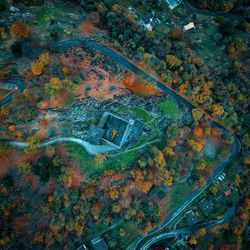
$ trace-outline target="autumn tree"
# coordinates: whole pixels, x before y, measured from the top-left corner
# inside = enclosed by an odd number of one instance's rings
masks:
[[[209,188],[211,193],[215,196],[217,194],[218,190],[217,185],[216,187],[213,183]]]
[[[242,39],[239,37],[237,37],[228,45],[227,50],[230,55],[236,54],[237,52],[237,54],[241,53],[244,48],[244,44]]]
[[[33,136],[29,136],[26,140],[26,144],[29,146],[27,148],[26,146],[25,153],[32,153],[37,152],[37,151],[39,147],[39,143],[40,143],[37,137]]]
[[[195,108],[193,109],[192,110],[192,116],[195,122],[196,123],[200,121],[204,114],[200,109]]]
[[[166,55],[166,63],[170,68],[174,68],[180,65],[181,64],[181,60],[176,57],[177,56],[172,55],[168,54],[170,55]]]
[[[200,230],[199,228],[198,235],[200,237],[202,237],[206,235],[206,229],[205,228],[201,228]]]
[[[50,78],[49,83],[47,83],[45,84],[45,88],[44,88],[46,93],[51,96],[58,95],[63,86],[62,82],[59,78],[55,77],[51,77],[53,78]]]
[[[10,30],[13,37],[16,38],[27,38],[30,30],[30,28],[26,23],[20,22],[14,22],[11,26]]]
[[[28,162],[22,161],[24,162],[21,162],[18,166],[18,167],[22,173],[29,173],[31,170],[31,164]]]
[[[190,236],[188,240],[188,243],[191,245],[196,245],[197,244],[197,240],[196,240],[195,236]]]
[[[184,40],[184,32],[180,29],[176,27],[172,29],[170,33],[170,37],[174,40],[176,41],[180,41]]]
[[[104,154],[98,153],[95,155],[95,162],[98,166],[99,165],[103,164],[106,159],[106,156]]]

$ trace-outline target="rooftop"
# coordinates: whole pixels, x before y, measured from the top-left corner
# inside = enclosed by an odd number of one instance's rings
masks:
[[[206,198],[202,199],[198,204],[198,205],[203,214],[207,216],[213,208],[213,205],[211,201],[210,201]]]
[[[120,148],[124,145],[126,141],[131,129],[134,124],[134,120],[130,119],[131,120],[126,120],[121,117],[118,116],[110,113],[109,112],[105,112],[102,117],[100,121],[98,126],[102,129],[103,129],[104,133],[101,139],[109,144],[110,144],[115,147]]]
[[[199,218],[195,215],[193,210],[189,210],[191,211],[186,212],[185,217],[187,222],[189,226],[191,226],[196,224],[200,221]]]
[[[166,0],[166,1],[168,4],[170,9],[173,9],[179,5],[182,1],[183,0]]]
[[[108,247],[106,243],[102,238],[98,237],[92,240],[91,241],[92,245],[94,250],[108,250]]]

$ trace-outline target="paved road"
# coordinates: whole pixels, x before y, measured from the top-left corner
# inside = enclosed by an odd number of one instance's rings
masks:
[[[189,1],[185,0],[183,2],[186,8],[190,10],[191,12],[199,14],[203,14],[205,15],[217,17],[219,16],[223,16],[230,19],[238,21],[246,21],[246,19],[242,16],[236,14],[228,13],[220,11],[212,11],[208,10],[200,9],[195,8],[194,6],[189,3]]]
[[[180,235],[189,235],[193,233],[193,231],[195,231],[201,228],[206,228],[211,227],[222,224],[223,223],[227,221],[235,214],[236,210],[235,206],[234,206],[227,211],[221,219],[208,222],[204,222],[197,225],[192,226],[179,229],[170,231],[171,232],[164,233],[152,238],[145,243],[140,250],[145,250],[149,249],[152,245],[160,241]]]
[[[40,144],[39,147],[46,147],[46,146],[60,142],[74,142],[80,145],[85,148],[87,152],[92,155],[96,155],[98,153],[106,153],[115,149],[117,149],[112,146],[107,144],[103,145],[94,145],[80,139],[71,137],[63,137],[59,138],[56,138]],[[27,147],[30,145],[24,142],[11,141],[6,143],[9,145],[19,147]]]
[[[47,46],[45,49],[57,50],[76,46],[87,46],[95,49],[110,57],[116,62],[126,68],[139,75],[146,80],[150,82],[156,86],[161,90],[173,97],[182,104],[191,109],[196,108],[188,100],[180,96],[171,88],[166,86],[162,83],[142,70],[122,56],[113,50],[95,41],[84,38],[76,39],[67,40],[52,44]],[[228,163],[229,163],[235,159],[239,152],[241,147],[239,140],[233,135],[234,139],[231,154],[228,159],[218,165],[208,180],[204,187],[193,192],[183,204],[175,211],[167,217],[160,227],[153,230],[148,235],[137,238],[128,248],[128,250],[142,249],[139,247],[143,247],[143,242],[149,238],[156,237],[155,234],[159,233],[163,229],[172,221],[188,206],[205,190],[206,190],[209,185],[215,181],[216,176],[223,172]],[[217,127],[222,129],[228,133],[231,134],[229,130],[213,119],[212,124],[213,127]],[[54,139],[52,143],[58,142],[60,139]],[[74,140],[80,140],[75,138],[71,138],[70,141]]]
[[[23,80],[19,79],[11,79],[7,80],[0,80],[0,86],[6,87],[8,84],[10,88],[10,93],[0,100],[0,106],[5,104],[11,101],[13,95],[16,90],[19,89],[21,91],[23,91],[25,87],[25,84]]]

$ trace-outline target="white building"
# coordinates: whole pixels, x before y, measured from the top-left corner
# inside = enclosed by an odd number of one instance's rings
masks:
[[[195,28],[195,26],[193,22],[190,22],[190,23],[186,25],[183,27],[183,31],[187,31]]]
[[[165,0],[168,4],[168,5],[171,10],[177,7],[182,1],[183,0]]]

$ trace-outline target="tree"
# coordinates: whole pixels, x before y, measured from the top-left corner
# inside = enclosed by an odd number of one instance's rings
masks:
[[[211,192],[214,196],[217,194],[218,190],[217,186],[216,186],[212,184],[209,188]]]
[[[113,212],[115,213],[119,213],[121,210],[122,209],[121,204],[117,203],[115,204],[113,204],[112,209]]]
[[[212,104],[211,107],[212,111],[212,115],[217,116],[222,116],[227,113],[225,112],[223,107],[219,104]]]
[[[184,40],[184,32],[180,29],[176,27],[172,29],[170,33],[170,37],[174,40],[176,41],[180,41]]]
[[[192,150],[199,152],[201,152],[203,148],[203,143],[201,141],[197,141],[193,139],[190,139],[189,142],[190,147],[191,145]]]
[[[188,243],[191,245],[196,245],[197,243],[197,241],[195,237],[194,236],[190,236],[188,240]]]
[[[206,162],[204,160],[200,160],[198,163],[197,162],[195,166],[197,170],[202,170],[206,168]]]
[[[228,45],[227,50],[230,55],[232,55],[236,53],[239,54],[244,48],[244,44],[242,38],[238,37],[237,37]]]
[[[200,121],[204,114],[200,109],[195,108],[193,109],[192,110],[192,116],[196,124],[199,120]]]
[[[37,76],[42,74],[43,70],[43,65],[39,62],[35,61],[31,63],[31,70],[34,75],[38,75]]]
[[[104,154],[98,153],[95,155],[95,161],[97,165],[99,165],[104,164],[102,163],[106,160],[106,156]]]
[[[203,127],[197,126],[199,127],[195,127],[193,131],[194,136],[197,138],[202,138],[204,136],[204,132],[202,128]]]
[[[49,82],[45,84],[45,91],[48,95],[55,96],[53,95],[58,95],[63,86],[62,82],[59,78],[55,77],[52,77]]]
[[[21,162],[18,166],[18,167],[22,173],[29,173],[31,170],[31,164],[28,162]]]
[[[119,235],[122,237],[123,237],[127,234],[126,233],[125,229],[121,228],[119,231]]]
[[[114,200],[118,199],[119,195],[119,192],[115,186],[111,186],[108,192],[109,195],[112,200]]]
[[[198,235],[200,237],[202,237],[206,235],[206,229],[205,228],[201,228],[200,230],[199,228]]]
[[[51,157],[55,155],[55,148],[52,146],[50,145],[46,147],[46,153],[48,157]]]
[[[28,153],[37,152],[37,151],[39,147],[39,141],[37,137],[33,136],[29,136],[26,140],[26,142],[28,145],[28,147],[26,147],[25,152],[26,153]]]
[[[176,56],[168,54],[167,56],[166,54],[166,63],[170,68],[174,68],[180,65],[181,64],[181,60],[176,57]]]
[[[22,22],[14,22],[11,26],[10,31],[11,29],[11,34],[12,34],[14,38],[27,38],[30,30],[30,27],[26,24]]]

